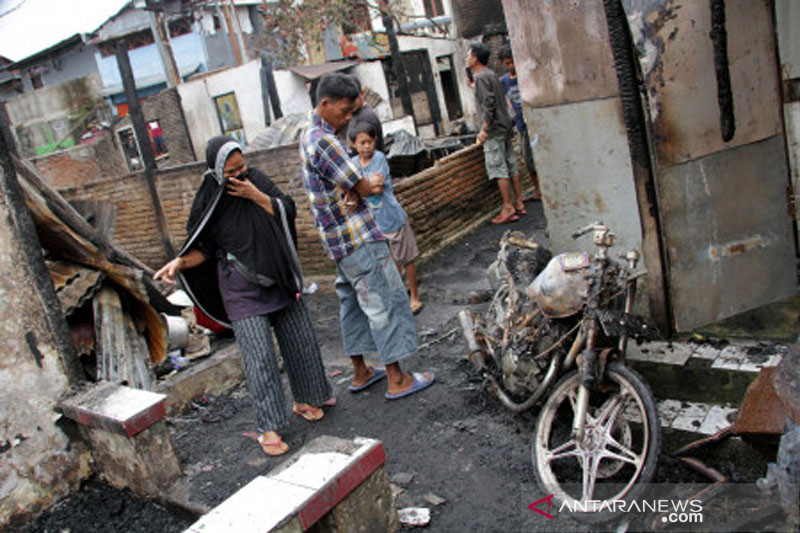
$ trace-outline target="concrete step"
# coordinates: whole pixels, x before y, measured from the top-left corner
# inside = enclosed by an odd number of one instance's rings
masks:
[[[629,345],[628,362],[631,367],[641,374],[650,386],[657,399],[663,429],[710,435],[731,425],[735,420],[737,412],[748,386],[755,380],[762,368],[776,366],[788,349],[786,345],[780,343],[739,341],[720,347],[707,343],[700,344],[685,342],[656,342]]]

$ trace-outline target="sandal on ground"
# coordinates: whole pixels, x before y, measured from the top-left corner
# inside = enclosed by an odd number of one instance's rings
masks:
[[[307,421],[312,422],[320,420],[324,416],[324,412],[321,407],[316,407],[309,404],[299,404],[295,403],[293,407],[292,412],[297,415],[301,417]]]
[[[512,214],[505,216],[499,215],[490,221],[493,224],[503,224],[511,222],[519,221],[519,216],[513,212]]]
[[[526,215],[527,213],[526,209],[524,206],[521,208],[515,208],[516,214],[517,215]]]
[[[433,384],[435,377],[434,373],[430,371],[423,373],[413,372],[411,375],[413,380],[410,388],[397,393],[386,392],[385,398],[391,400],[402,398],[423,390]]]
[[[365,382],[364,384],[357,386],[351,384],[348,388],[349,391],[353,393],[357,393],[362,391],[386,377],[386,372],[384,368],[374,367],[370,367],[373,373],[372,377]]]
[[[424,303],[420,302],[416,305],[412,304],[411,307],[411,311],[413,315],[416,315],[421,312],[424,307]]]
[[[266,431],[258,436],[257,440],[263,451],[266,455],[275,456],[283,455],[289,451],[289,447],[282,440],[280,436],[276,434],[276,440],[267,440]]]

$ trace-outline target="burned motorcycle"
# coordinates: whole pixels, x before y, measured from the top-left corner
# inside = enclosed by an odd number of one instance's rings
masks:
[[[474,368],[483,375],[485,385],[507,408],[520,413],[543,401],[533,436],[532,455],[535,477],[560,506],[565,503],[580,520],[597,523],[612,519],[614,508],[600,502],[638,499],[653,476],[660,447],[660,427],[653,393],[641,377],[625,365],[626,346],[630,338],[653,338],[657,332],[645,319],[632,315],[637,279],[644,274],[634,272],[640,255],[635,251],[627,252],[625,266],[610,258],[607,251],[613,244],[614,234],[600,222],[578,229],[573,238],[592,232],[597,254],[567,253],[554,256],[517,231],[504,234],[497,260],[490,268],[499,284],[487,311],[478,316],[466,310],[458,314]]]

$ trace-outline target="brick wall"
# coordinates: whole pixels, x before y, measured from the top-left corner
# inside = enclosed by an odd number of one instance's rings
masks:
[[[113,136],[109,135],[102,137],[95,145],[81,145],[42,156],[31,158],[31,162],[35,165],[44,179],[55,188],[60,188],[89,183],[117,175],[126,167],[121,151],[114,141]]]
[[[421,252],[425,254],[436,250],[449,239],[490,215],[499,212],[500,198],[497,186],[486,178],[482,148],[471,146],[437,161],[436,165],[412,176],[397,181],[395,187],[396,195],[409,215]],[[155,269],[168,260],[159,239],[143,173],[133,173],[114,179],[60,190],[68,201],[112,202],[117,208],[114,242]],[[282,190],[293,197],[297,205],[298,252],[305,273],[310,275],[333,274],[334,266],[324,253],[318,233],[314,227],[301,179],[298,146],[295,144],[247,153],[248,163],[267,173]],[[185,225],[194,196],[205,168],[204,163],[194,163],[157,171],[157,188],[172,242],[177,251],[186,237]],[[530,188],[531,183],[522,160],[518,155],[518,165],[521,171],[523,190]]]
[[[171,166],[194,162],[196,160],[181,104],[179,93],[176,88],[169,88],[161,91],[157,94],[151,96],[144,100],[142,108],[146,121],[159,120],[165,142],[169,153],[168,164]]]

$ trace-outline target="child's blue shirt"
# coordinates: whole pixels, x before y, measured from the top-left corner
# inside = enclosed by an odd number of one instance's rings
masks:
[[[358,155],[353,156],[352,160],[361,171],[364,178],[367,178],[373,174],[378,173],[382,174],[384,178],[384,188],[382,195],[370,195],[366,200],[368,205],[379,228],[382,233],[392,233],[397,231],[407,222],[407,215],[395,196],[393,192],[390,171],[387,159],[383,153],[376,150],[370,162],[365,166],[361,166]]]

